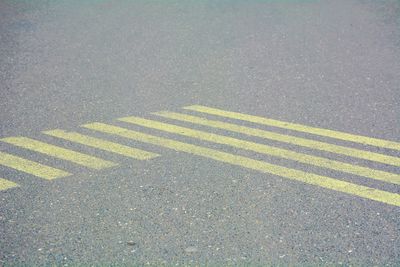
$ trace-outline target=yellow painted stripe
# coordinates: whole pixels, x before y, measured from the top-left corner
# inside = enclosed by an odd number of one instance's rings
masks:
[[[246,121],[276,127],[298,131],[342,140],[374,146],[396,150],[400,150],[400,143],[398,142],[358,135],[343,132],[320,128],[282,121],[251,115],[228,111],[223,110],[199,105],[190,106],[184,107],[184,109],[191,110],[224,117]]]
[[[0,191],[5,190],[12,188],[18,187],[19,186],[18,184],[2,178],[0,178]]]
[[[400,195],[395,193],[388,192],[360,185],[358,185],[324,176],[318,175],[271,164],[261,161],[208,148],[151,135],[138,132],[115,126],[102,123],[90,123],[82,126],[84,127],[110,134],[113,134],[134,140],[164,147],[178,151],[196,155],[235,165],[286,178],[321,187],[373,200],[396,206],[400,206]]]
[[[109,167],[115,166],[118,164],[95,157],[87,155],[82,153],[67,149],[57,146],[48,144],[43,142],[28,138],[24,137],[7,137],[0,140],[14,145],[20,147],[51,156],[57,158],[68,161],[87,167],[95,169],[101,169]]]
[[[50,180],[63,177],[70,176],[71,174],[65,171],[61,170],[51,167],[29,160],[9,154],[0,151],[0,165],[15,169],[32,175],[38,177]]]
[[[400,175],[396,174],[350,164],[315,156],[299,153],[293,151],[257,143],[238,139],[221,135],[191,129],[170,124],[162,123],[157,121],[134,117],[119,118],[118,120],[146,127],[160,130],[211,142],[227,145],[264,154],[296,161],[316,166],[353,174],[373,179],[396,184],[400,184]]]
[[[395,157],[358,149],[341,146],[324,142],[317,141],[299,137],[281,134],[273,132],[239,125],[215,120],[211,120],[195,116],[178,113],[162,111],[153,113],[153,114],[167,118],[206,126],[230,131],[263,138],[310,148],[348,156],[395,166],[400,167],[400,158]]]
[[[55,129],[57,130],[53,130],[42,132],[48,135],[64,139],[70,141],[85,145],[96,148],[111,152],[136,159],[142,160],[146,160],[154,158],[160,155],[149,152],[139,149],[100,139],[85,135],[74,132],[67,132],[63,130]]]

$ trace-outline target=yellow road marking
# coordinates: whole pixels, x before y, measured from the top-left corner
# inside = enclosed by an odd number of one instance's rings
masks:
[[[249,150],[265,154],[296,161],[321,167],[366,177],[395,184],[400,184],[400,175],[392,173],[377,170],[365,167],[358,166],[329,159],[310,155],[299,153],[292,151],[275,147],[257,143],[238,139],[221,135],[191,129],[161,122],[135,117],[125,117],[118,120],[146,127],[160,130],[181,135],[221,144],[227,145],[242,149]]]
[[[7,137],[0,140],[14,145],[20,147],[51,156],[57,158],[68,161],[87,167],[95,169],[101,169],[109,167],[115,166],[118,164],[95,157],[87,155],[82,153],[67,149],[57,146],[48,144],[43,142],[28,138],[24,137]]]
[[[19,186],[18,184],[2,178],[0,178],[0,191],[5,190],[12,188],[18,187]]]
[[[329,189],[377,201],[396,206],[400,206],[400,195],[398,194],[384,191],[335,179],[328,177],[305,172],[271,164],[261,161],[208,148],[181,142],[170,139],[160,137],[146,134],[111,125],[100,123],[90,123],[82,126],[86,128],[120,136],[134,140],[164,147],[171,149],[196,155],[239,166],[278,176]]]
[[[50,180],[63,177],[70,176],[71,174],[65,171],[61,170],[51,167],[32,161],[2,152],[0,152],[0,165],[15,169],[32,175],[38,177]]]
[[[400,150],[400,143],[398,142],[386,140],[364,136],[326,129],[314,127],[293,123],[276,120],[257,116],[222,110],[199,105],[195,105],[184,107],[184,109],[191,110],[224,117],[235,119],[242,120],[265,125],[287,129],[333,138],[363,144],[396,150]]]
[[[141,160],[146,160],[154,158],[159,156],[158,154],[149,152],[139,149],[100,139],[85,135],[80,134],[76,132],[67,132],[63,130],[55,129],[57,130],[53,130],[42,132],[48,135],[60,138],[92,147],[93,147],[118,154],[129,157]]]
[[[395,166],[400,166],[400,158],[395,157],[372,152],[353,148],[346,147],[328,143],[308,139],[299,137],[281,134],[263,130],[215,120],[211,120],[195,116],[178,113],[162,111],[153,113],[153,114],[167,118],[206,126],[230,131],[263,138],[310,148],[329,152],[377,162]]]

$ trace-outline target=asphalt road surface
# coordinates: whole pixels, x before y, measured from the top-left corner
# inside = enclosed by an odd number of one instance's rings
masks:
[[[211,265],[400,265],[400,1],[374,1],[341,0],[337,1],[255,1],[20,1],[2,0],[0,7],[0,265],[86,265],[90,264]]]

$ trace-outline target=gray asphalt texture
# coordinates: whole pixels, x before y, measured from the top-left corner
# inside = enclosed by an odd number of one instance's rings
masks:
[[[97,121],[107,122],[214,148],[334,177],[345,177],[357,183],[399,193],[399,187],[291,162],[128,125],[113,120],[120,117],[132,115],[154,118],[150,113],[163,110],[180,111],[183,106],[197,104],[390,140],[400,141],[400,1],[331,1],[76,1],[18,1],[2,0],[0,4],[0,136],[29,136],[117,162],[120,166],[100,171],[91,171],[73,164],[0,143],[1,150],[73,172],[74,176],[47,181],[0,166],[0,176],[18,183],[22,187],[0,192],[0,265],[148,264],[275,265],[400,265],[400,209],[396,207],[187,154],[97,133],[95,135],[158,153],[160,157],[147,161],[132,160],[45,136],[40,131],[58,128],[94,134],[88,130],[79,129],[80,124]],[[368,163],[372,167],[400,173],[398,168]],[[371,150],[399,156],[395,152],[371,147]],[[267,140],[246,139],[273,144]],[[221,131],[195,127],[217,133]]]

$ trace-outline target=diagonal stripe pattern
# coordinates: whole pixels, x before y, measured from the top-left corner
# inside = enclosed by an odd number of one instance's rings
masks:
[[[388,192],[376,189],[339,180],[324,176],[288,168],[249,158],[204,147],[147,134],[103,123],[91,123],[82,126],[83,127],[101,132],[115,135],[134,140],[164,147],[174,150],[196,155],[226,163],[251,169],[265,173],[267,173],[317,186],[373,200],[396,206],[400,206],[400,195],[395,193]]]
[[[0,165],[2,165],[22,172],[38,177],[45,179],[50,180],[63,177],[70,176],[71,174],[65,171],[61,170],[48,166],[29,160],[3,152],[0,152]]]
[[[149,152],[139,149],[127,146],[112,142],[89,136],[77,133],[78,132],[67,132],[62,130],[56,129],[58,130],[44,131],[45,134],[63,139],[74,142],[92,147],[111,152],[128,157],[141,160],[146,160],[154,158],[160,156],[157,154]]]
[[[276,120],[252,115],[229,111],[198,105],[184,107],[184,109],[210,114],[223,117],[251,122],[270,126],[292,130],[306,133],[328,137],[336,139],[358,143],[368,145],[391,149],[400,151],[400,143],[398,142],[391,141],[375,138],[347,133],[339,131],[336,131],[314,127],[293,123]]]
[[[330,177],[283,166],[291,161],[315,166],[320,168],[332,170],[345,174],[354,175],[396,185],[400,185],[400,176],[393,167],[390,172],[364,166],[368,161],[393,166],[400,167],[400,158],[395,156],[372,152],[365,149],[355,148],[329,143],[333,140],[321,141],[314,140],[310,137],[300,137],[293,135],[283,134],[268,130],[240,125],[240,121],[282,128],[314,135],[318,135],[344,141],[398,150],[400,143],[314,127],[280,121],[256,116],[196,105],[183,108],[204,115],[212,115],[222,118],[235,119],[239,123],[234,123],[181,113],[164,111],[152,113],[165,119],[179,121],[191,125],[198,125],[240,134],[249,137],[257,137],[277,141],[271,145],[263,144],[238,137],[232,137],[203,130],[199,130],[159,121],[132,116],[118,119],[120,121],[142,127],[200,140],[206,143],[202,146],[148,134],[108,124],[96,122],[81,126],[95,131],[199,156],[261,172],[274,175],[347,194],[381,202],[391,205],[400,206],[400,194],[353,183],[344,178],[338,179]],[[9,144],[94,169],[98,170],[118,165],[116,163],[86,154],[26,137],[7,137],[0,140]],[[147,160],[160,156],[158,154],[77,132],[69,132],[58,129],[43,132],[44,134],[71,142],[109,152],[140,160]],[[67,172],[29,160],[0,151],[0,165],[30,174],[41,178],[50,180],[71,175]],[[240,155],[241,149],[288,160],[278,165]],[[304,153],[278,147],[282,142],[312,149]],[[233,154],[209,147],[212,143],[240,149]],[[0,190],[6,190],[20,185],[0,177]],[[329,157],[312,155],[315,150],[331,153]],[[354,164],[345,161],[352,158],[361,159],[365,162]],[[334,154],[345,155],[345,159],[335,160],[330,158]]]
[[[315,156],[313,156],[275,147],[225,136],[187,128],[146,119],[135,117],[127,117],[118,119],[121,121],[139,125],[145,127],[156,129],[189,137],[195,138],[207,141],[231,146],[242,149],[283,158],[321,167],[357,175],[396,184],[400,184],[400,175],[396,174],[350,164]]]
[[[116,166],[118,164],[108,161],[92,156],[87,155],[82,153],[67,149],[57,146],[48,144],[43,142],[28,138],[24,137],[7,137],[0,140],[7,143],[30,150],[51,156],[60,159],[72,162],[76,164],[84,166],[90,168],[99,170],[105,168]]]
[[[272,140],[296,145],[309,148],[348,156],[381,163],[396,166],[400,166],[400,158],[395,157],[358,149],[347,147],[337,145],[319,141],[293,136],[281,134],[269,131],[239,125],[220,121],[207,119],[196,116],[178,113],[163,111],[165,112],[156,112],[152,114],[166,118],[172,119],[205,126],[215,128],[226,130],[251,136],[259,137]]]

